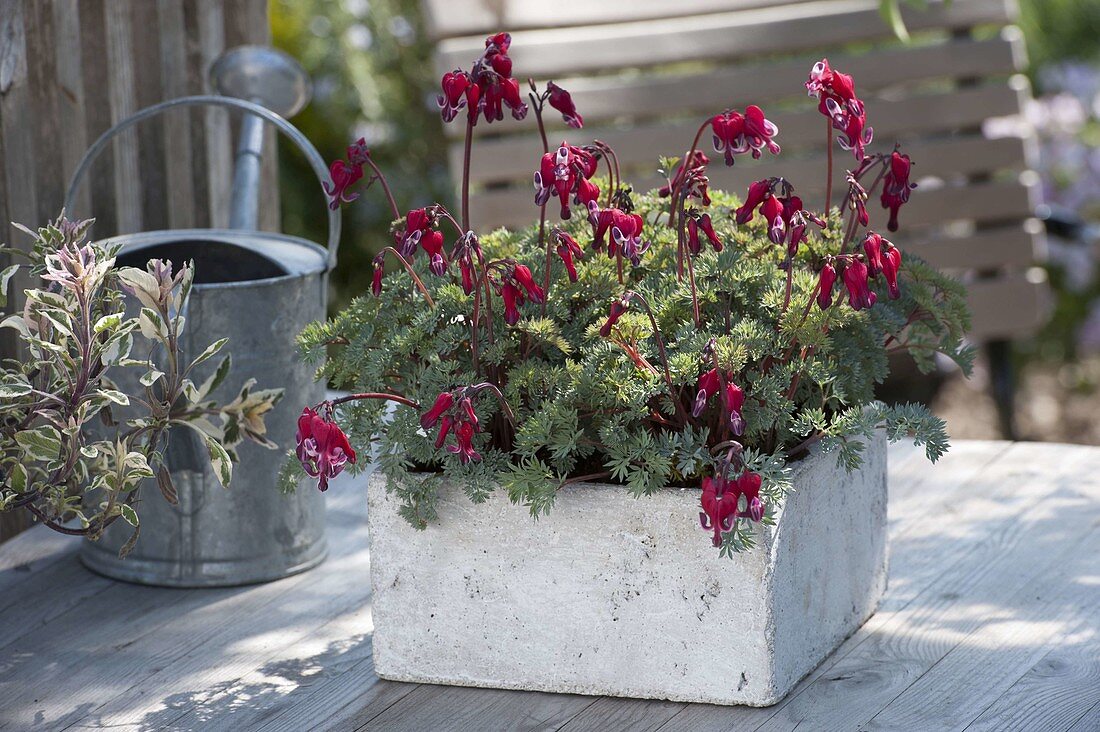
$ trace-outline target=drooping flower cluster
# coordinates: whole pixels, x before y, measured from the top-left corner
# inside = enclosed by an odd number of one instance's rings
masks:
[[[686,226],[688,251],[693,255],[698,255],[702,249],[699,235],[701,231],[706,237],[715,252],[720,252],[724,249],[723,244],[714,229],[710,214],[691,211],[688,216]]]
[[[888,230],[894,233],[898,228],[898,211],[901,206],[908,202],[911,190],[916,188],[916,184],[909,181],[912,163],[908,155],[902,154],[895,150],[891,156],[888,170],[883,181],[883,188],[880,199],[883,208],[890,211]]]
[[[444,238],[442,232],[435,228],[438,217],[435,208],[422,208],[409,211],[406,216],[404,230],[394,231],[395,248],[406,260],[416,255],[418,246],[426,252],[430,260],[430,269],[436,276],[444,276],[447,264],[443,249]]]
[[[641,240],[644,222],[640,215],[625,212],[617,208],[599,209],[593,205],[591,209],[590,220],[593,220],[594,231],[593,248],[598,251],[602,249],[607,236],[607,256],[613,259],[620,255],[637,267],[640,263],[640,257],[649,248],[649,242]]]
[[[765,507],[759,495],[763,480],[760,475],[747,470],[735,479],[707,476],[702,479],[701,511],[699,516],[702,529],[713,532],[713,546],[721,546],[723,533],[731,531],[737,518],[748,518],[757,522],[763,518]],[[740,500],[744,496],[746,504],[745,510],[739,508]]]
[[[330,198],[329,208],[335,210],[342,204],[351,202],[359,197],[359,193],[349,193],[348,189],[363,177],[363,166],[368,162],[370,154],[364,138],[360,138],[355,142],[347,147],[347,161],[337,160],[331,163],[329,171],[332,182],[323,184],[324,191]]]
[[[705,207],[710,205],[711,201],[709,194],[709,179],[705,171],[710,161],[703,152],[697,150],[690,155],[690,163],[686,161],[680,163],[669,182],[658,190],[658,194],[662,197],[669,197],[673,191],[681,191],[683,195],[698,199],[701,205]]]
[[[837,278],[837,267],[841,268],[840,276],[848,293],[849,305],[856,311],[872,307],[877,300],[877,295],[871,287],[871,280],[881,274],[886,284],[891,300],[901,297],[897,279],[901,264],[901,251],[890,242],[875,232],[868,232],[863,242],[863,254],[844,254],[829,258],[819,273],[817,303],[822,310],[831,306],[833,289]]]
[[[758,209],[767,223],[769,240],[776,244],[787,244],[789,255],[793,257],[797,252],[799,246],[807,237],[807,223],[812,222],[821,227],[825,227],[825,220],[803,209],[802,199],[793,193],[793,189],[785,180],[773,178],[754,182],[749,188],[743,205],[735,210],[735,220],[740,225],[750,222]],[[777,196],[777,190],[783,193]]]
[[[342,429],[331,420],[331,415],[323,417],[307,406],[299,417],[296,436],[296,456],[306,473],[318,480],[318,489],[326,492],[329,481],[341,473],[348,462],[356,463],[356,453]]]
[[[711,399],[717,394],[721,393],[722,421],[736,437],[744,432],[745,423],[741,413],[745,399],[744,391],[732,381],[731,375],[714,367],[700,376],[697,386],[697,391],[692,408],[692,416],[697,419],[701,416]]]
[[[505,306],[504,319],[510,326],[518,322],[520,316],[518,308],[528,299],[536,303],[544,302],[545,294],[542,288],[536,283],[530,270],[526,265],[514,263],[505,263],[497,288]]]
[[[599,188],[589,180],[596,173],[598,161],[596,157],[589,151],[563,141],[556,150],[552,150],[542,156],[539,169],[534,173],[535,204],[541,206],[547,203],[552,195],[557,196],[560,202],[560,218],[567,219],[571,218],[570,203],[570,195],[573,203],[588,208],[597,201],[600,193]]]
[[[435,441],[436,449],[443,448],[449,434],[454,433],[455,443],[446,446],[448,452],[457,456],[463,465],[480,460],[482,456],[473,448],[473,436],[480,432],[480,425],[474,409],[473,400],[482,385],[455,389],[440,393],[430,409],[421,416],[420,423],[423,430],[430,430],[439,426]]]
[[[552,81],[547,83],[547,100],[551,107],[561,113],[564,122],[572,128],[579,129],[583,127],[583,118],[578,112],[569,92]]]
[[[556,251],[565,266],[570,281],[576,282],[578,278],[574,257],[578,259],[582,259],[584,255],[583,250],[573,237],[559,228],[555,228],[551,233],[552,238],[557,242]]]
[[[765,148],[774,155],[780,154],[781,147],[772,138],[779,133],[778,127],[764,116],[762,109],[755,105],[749,105],[742,114],[730,109],[713,117],[710,121],[714,149],[723,154],[727,166],[732,166],[735,161],[735,155],[751,152],[753,158],[760,158]]]
[[[857,160],[862,160],[865,156],[865,147],[873,141],[873,130],[867,123],[864,104],[856,95],[854,82],[851,76],[832,69],[826,59],[822,59],[812,67],[806,86],[808,93],[819,100],[819,111],[830,119],[834,129],[840,132],[836,139],[843,149],[852,151]]]
[[[467,108],[468,123],[473,126],[482,115],[488,124],[503,119],[503,107],[508,106],[514,119],[521,120],[526,116],[528,108],[522,99],[517,80],[512,77],[512,61],[508,54],[512,36],[507,33],[498,33],[487,38],[485,42],[486,51],[476,61],[469,72],[458,69],[445,73],[441,81],[442,93],[436,98],[443,120],[448,123],[454,120],[461,109]]]

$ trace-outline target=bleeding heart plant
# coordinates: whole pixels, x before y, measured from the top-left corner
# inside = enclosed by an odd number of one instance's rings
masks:
[[[798,195],[793,181],[766,176],[751,185],[743,202],[708,186],[708,157],[698,146],[707,134],[727,166],[742,156],[778,155],[780,131],[757,105],[729,108],[703,120],[683,158],[661,160],[667,183],[657,191],[639,196],[623,183],[615,150],[601,141],[549,144],[543,116],[547,106],[561,113],[572,134],[584,124],[571,94],[553,81],[520,100],[512,73],[509,35],[497,33],[469,69],[446,73],[438,103],[445,123],[466,110],[461,216],[437,204],[402,214],[392,200],[394,242],[377,257],[372,291],[329,322],[311,326],[299,338],[306,358],[326,361],[318,375],[354,394],[305,409],[302,419],[319,424],[336,451],[330,456],[300,433],[301,463],[326,487],[328,478],[355,460],[351,445],[372,446],[408,521],[423,528],[433,519],[440,480],[457,481],[477,503],[501,486],[536,516],[551,509],[557,491],[574,482],[604,480],[625,483],[639,496],[670,486],[701,486],[701,523],[725,555],[753,545],[753,523],[770,522],[789,484],[787,464],[818,444],[852,470],[860,466],[861,439],[884,425],[891,439],[913,438],[933,461],[947,448],[944,424],[919,405],[887,406],[873,399],[893,353],[908,352],[926,369],[941,352],[969,368],[971,353],[961,344],[969,322],[961,286],[901,250],[870,227],[866,201],[880,189],[892,231],[911,190],[909,157],[896,150],[869,154],[872,132],[852,79],[822,61],[813,67],[806,85],[826,119],[829,187],[819,209]],[[518,119],[533,110],[543,145],[531,162],[538,222],[529,229],[476,234],[469,217],[469,166],[475,124],[503,119],[501,103]],[[354,198],[342,181],[385,182],[361,140],[350,148],[348,160],[334,163],[333,205]],[[839,208],[832,207],[833,135],[855,158]],[[386,258],[400,265],[386,281]],[[547,220],[550,201],[560,224]]]

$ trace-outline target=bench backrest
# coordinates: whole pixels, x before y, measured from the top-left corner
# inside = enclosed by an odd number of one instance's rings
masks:
[[[990,118],[1018,116],[1030,90],[1019,72],[1025,63],[1021,33],[1011,25],[1017,10],[1010,0],[958,0],[904,16],[914,42],[901,45],[878,14],[878,0],[676,0],[554,0],[423,0],[429,31],[437,41],[435,63],[438,73],[468,65],[480,51],[486,34],[505,29],[513,34],[512,55],[517,77],[555,80],[570,91],[585,122],[584,130],[566,130],[555,113],[548,117],[550,142],[601,139],[615,148],[636,190],[661,184],[656,171],[659,155],[683,155],[702,118],[730,106],[761,105],[780,129],[781,156],[760,161],[740,160],[731,168],[711,163],[712,186],[741,193],[762,173],[790,178],[803,198],[820,201],[825,186],[824,143],[826,122],[802,86],[814,61],[826,55],[833,66],[853,75],[876,135],[871,150],[887,150],[898,140],[915,161],[914,176],[921,184],[902,213],[898,244],[969,279],[975,339],[1019,337],[1039,328],[1046,317],[1047,286],[1032,267],[1043,246],[1035,219],[1037,179],[1027,168],[1032,142],[1017,124],[1014,136],[994,137],[982,128]],[[531,180],[541,148],[531,114],[526,121],[479,125],[472,168],[471,218],[479,228],[528,224],[536,218]],[[449,125],[451,170],[461,171],[461,124]],[[843,190],[845,169],[854,159],[837,148],[834,191]],[[885,231],[886,213],[873,201],[872,225]]]

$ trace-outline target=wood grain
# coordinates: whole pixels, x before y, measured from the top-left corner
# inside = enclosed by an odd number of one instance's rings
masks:
[[[338,481],[330,491],[331,560],[309,573],[261,586],[218,590],[162,590],[118,583],[87,574],[75,562],[76,542],[38,528],[0,546],[0,610],[17,639],[0,645],[0,730],[59,729],[343,730],[518,729],[707,731],[712,730],[866,729],[1093,730],[1100,719],[1100,584],[1093,559],[1100,548],[1100,480],[1095,475],[1100,448],[962,441],[935,467],[928,466],[919,450],[905,444],[891,448],[891,586],[879,612],[776,707],[757,709],[393,683],[376,679],[371,668],[369,596],[362,479]]]

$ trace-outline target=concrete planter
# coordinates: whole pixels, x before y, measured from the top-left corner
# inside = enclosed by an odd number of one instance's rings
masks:
[[[380,474],[372,477],[368,488],[374,632],[373,651],[376,674],[390,680],[760,706],[773,705],[872,614],[886,586],[886,446],[881,434],[866,448],[864,468],[850,475],[836,465],[835,456],[815,454],[795,465],[792,493],[754,549],[730,559],[720,558],[698,523],[698,490],[669,489],[649,498],[636,499],[620,486],[582,484],[562,490],[550,515],[533,522],[526,507],[512,505],[501,491],[483,505],[473,505],[456,485],[442,488],[438,524],[417,532],[401,518]]]

